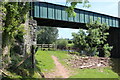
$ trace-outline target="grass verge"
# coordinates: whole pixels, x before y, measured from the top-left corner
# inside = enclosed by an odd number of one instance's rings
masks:
[[[65,59],[70,58],[70,57],[66,51],[41,51],[39,50],[36,55],[36,59],[38,63],[39,64],[37,64],[40,69],[41,67],[41,71],[45,72],[49,72],[53,70],[55,67],[54,61],[52,60],[51,56],[53,55],[57,57],[58,57],[59,60],[65,67],[70,69],[71,70],[72,70],[71,74],[73,75],[69,77],[72,78],[118,78],[118,74],[113,71],[109,68],[92,69],[76,69],[72,68],[70,64],[68,64],[70,65],[66,64]]]
[[[51,70],[55,68],[55,65],[53,59],[52,60],[50,53],[49,55],[49,51],[43,51],[39,50],[36,54],[35,56],[36,60],[36,65],[40,70],[41,68],[41,72],[48,72],[53,71]]]
[[[111,69],[107,68],[102,68],[100,69],[77,69],[77,73],[76,71],[77,74],[70,76],[70,78],[118,78],[118,77],[117,73],[114,73]]]

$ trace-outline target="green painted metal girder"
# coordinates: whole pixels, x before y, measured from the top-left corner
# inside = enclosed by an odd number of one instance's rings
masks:
[[[68,17],[68,15],[65,10],[67,8],[66,6],[54,4],[45,2],[34,2],[33,5],[33,18],[40,18],[44,19],[57,20],[65,22],[64,21],[75,23],[83,23],[81,24],[85,23],[89,23],[90,21],[94,21],[98,19],[99,18],[101,23],[105,23],[110,26],[113,27],[120,27],[120,18],[115,17],[103,14],[93,12],[80,9],[75,8],[77,9],[75,9],[76,15],[76,17]]]

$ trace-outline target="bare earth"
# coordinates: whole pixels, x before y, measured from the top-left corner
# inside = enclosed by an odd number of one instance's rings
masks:
[[[45,78],[68,78],[69,76],[69,71],[59,62],[57,57],[53,56],[51,56],[54,61],[54,62],[56,66],[56,68],[54,72],[48,73],[45,74]]]

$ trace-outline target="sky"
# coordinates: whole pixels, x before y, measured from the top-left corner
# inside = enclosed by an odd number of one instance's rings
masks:
[[[91,7],[89,8],[85,8],[81,6],[83,5],[79,4],[77,5],[77,9],[78,8],[91,11],[105,14],[113,16],[118,17],[118,3],[120,0],[89,0]],[[72,39],[72,37],[71,33],[76,32],[76,34],[79,30],[78,29],[74,29],[62,28],[58,28],[59,32],[58,31],[59,37],[57,38],[67,38]],[[44,1],[57,4],[66,5],[66,0],[42,0]]]

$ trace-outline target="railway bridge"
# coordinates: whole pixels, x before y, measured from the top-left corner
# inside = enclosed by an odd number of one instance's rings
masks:
[[[95,21],[99,18],[100,19],[100,23],[105,23],[109,26],[110,26],[109,34],[110,32],[110,34],[108,38],[108,43],[112,46],[114,47],[111,52],[113,54],[110,56],[117,58],[119,57],[120,59],[120,18],[111,16],[109,15],[98,13],[90,11],[80,9],[76,8],[75,7],[76,16],[74,17],[68,17],[68,15],[66,11],[64,10],[68,7],[66,6],[51,3],[43,2],[34,2],[30,5],[32,6],[32,11],[31,9],[30,14],[33,18],[33,19],[37,21],[37,25],[40,26],[48,26],[55,27],[70,28],[77,29],[81,28],[86,29],[86,25],[85,24],[90,22],[91,21]]]

